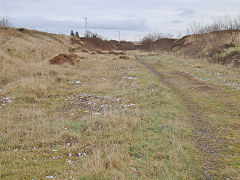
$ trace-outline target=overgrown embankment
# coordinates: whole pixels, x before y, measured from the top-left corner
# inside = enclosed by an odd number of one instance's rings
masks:
[[[166,52],[178,56],[183,56],[189,58],[193,58],[201,60],[205,59],[210,63],[216,63],[224,65],[229,65],[233,67],[240,67],[240,31],[220,30],[222,31],[216,31],[208,33],[200,34],[196,34],[185,36],[180,39],[163,38],[155,40],[151,40],[147,39],[142,42],[142,49],[147,50],[153,50],[157,51]],[[234,41],[232,40],[234,37]]]

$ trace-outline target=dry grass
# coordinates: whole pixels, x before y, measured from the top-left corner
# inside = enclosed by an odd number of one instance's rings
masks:
[[[240,90],[240,77],[239,70],[229,67],[216,64],[209,64],[206,62],[201,62],[191,59],[187,60],[170,56],[149,57],[146,52],[142,57],[145,61],[147,63],[163,74],[174,87],[182,92],[184,101],[183,105],[188,103],[184,97],[187,97],[192,100],[193,108],[196,103],[198,107],[197,112],[199,112],[206,123],[211,125],[217,132],[213,137],[222,140],[220,141],[212,142],[212,144],[217,143],[211,147],[220,154],[212,160],[220,162],[219,164],[214,164],[219,168],[214,173],[218,175],[215,177],[220,179],[229,178],[238,179],[240,170],[239,167],[239,150],[238,146],[239,142],[239,124]]]
[[[191,141],[191,131],[185,120],[186,118],[178,101],[168,88],[162,86],[157,77],[153,75],[137,64],[130,54],[130,59],[122,60],[117,56],[78,54],[87,58],[74,66],[68,64],[62,65],[49,65],[48,59],[60,53],[68,52],[67,38],[58,36],[27,31],[27,33],[17,33],[17,37],[12,38],[12,43],[4,44],[0,52],[3,59],[0,63],[0,71],[1,75],[0,88],[4,91],[0,93],[0,97],[11,97],[13,102],[7,103],[0,111],[0,179],[44,179],[48,177],[53,177],[57,179],[181,179],[199,178],[198,157]],[[15,49],[7,53],[8,48]],[[44,41],[39,45],[39,40]],[[59,43],[63,41],[65,45]]]

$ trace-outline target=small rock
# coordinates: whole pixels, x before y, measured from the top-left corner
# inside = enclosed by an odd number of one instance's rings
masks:
[[[46,176],[47,179],[52,179],[56,177],[53,176]]]
[[[75,84],[81,84],[81,82],[77,80],[76,82],[75,80]]]
[[[124,77],[125,79],[136,80],[138,78],[134,77]]]
[[[67,163],[70,165],[72,165],[73,162],[71,160],[67,160]]]
[[[136,171],[138,170],[134,167],[132,167],[130,168],[134,171]]]

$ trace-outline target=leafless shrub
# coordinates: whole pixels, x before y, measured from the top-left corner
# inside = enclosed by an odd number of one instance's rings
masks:
[[[181,39],[183,36],[184,35],[180,32],[178,32],[176,36],[177,39]]]
[[[232,44],[235,44],[235,42],[238,36],[239,36],[240,30],[240,16],[234,18],[229,15],[225,15],[224,19],[223,17],[223,21],[222,25],[223,29],[227,31],[228,36],[230,39]]]
[[[12,27],[12,26],[9,20],[7,19],[9,18],[3,17],[0,21],[0,28],[5,28]]]
[[[0,45],[4,44],[10,39],[11,35],[11,34],[6,33],[7,29],[7,28],[12,27],[12,26],[9,20],[7,19],[9,18],[3,17],[0,21],[0,34],[1,32],[0,41]]]
[[[198,47],[201,48],[205,45],[206,37],[204,34],[216,32],[214,34],[215,37],[212,39],[217,40],[222,40],[230,39],[230,43],[233,44],[237,43],[236,42],[236,40],[240,33],[240,16],[236,17],[231,17],[230,15],[226,15],[223,17],[214,18],[213,21],[209,24],[204,25],[204,24],[196,22],[191,23],[187,29],[187,32],[193,36]]]
[[[205,46],[207,41],[207,36],[206,38],[205,34],[208,33],[208,29],[206,25],[205,27],[202,23],[194,22],[192,22],[189,26],[187,30],[187,33],[192,34],[192,35],[194,39],[195,45],[196,43],[197,48],[201,49]]]

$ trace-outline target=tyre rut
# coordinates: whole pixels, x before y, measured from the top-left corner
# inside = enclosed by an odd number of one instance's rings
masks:
[[[159,77],[161,82],[174,92],[180,98],[182,103],[186,109],[189,115],[189,120],[191,124],[194,137],[194,141],[200,153],[201,161],[202,175],[201,179],[207,180],[212,179],[217,179],[218,177],[217,173],[221,168],[221,164],[222,153],[225,149],[224,144],[225,140],[215,126],[207,121],[207,112],[202,112],[200,109],[198,104],[191,99],[187,94],[183,93],[181,89],[177,87],[162,73],[156,70],[150,65],[143,62],[140,58],[135,55],[137,62],[141,64],[151,72]]]

